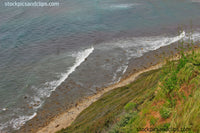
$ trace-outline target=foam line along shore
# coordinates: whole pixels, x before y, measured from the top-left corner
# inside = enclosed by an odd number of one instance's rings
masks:
[[[155,65],[159,62],[160,58],[158,59],[149,59],[148,61],[144,61],[147,59],[147,55],[150,56],[154,57],[156,52],[159,51],[160,51],[160,53],[168,51],[175,50],[175,47],[170,48],[168,47],[175,46],[176,42],[182,39],[183,39],[186,41],[188,39],[188,35],[184,32],[183,32],[179,35],[174,37],[170,37],[162,39],[163,40],[162,43],[159,42],[162,42],[157,40],[155,39],[151,39],[158,43],[153,43],[152,41],[152,44],[160,44],[162,45],[157,49],[153,49],[148,51],[142,52],[137,52],[140,54],[135,57],[135,58],[140,61],[140,65],[139,68],[136,69],[141,70],[145,69],[143,68],[144,64],[146,67],[144,68],[148,68],[149,66],[146,66],[147,62],[149,64],[154,61],[152,60],[157,60],[157,62],[151,65],[150,66]],[[59,123],[60,127],[55,128],[55,130],[59,129],[62,127],[66,127],[65,123],[67,122],[68,123],[72,122],[75,118],[81,111],[87,107],[93,102],[97,100],[104,92],[104,91],[100,92],[99,94],[97,91],[97,94],[93,96],[93,95],[82,99],[83,102],[80,102],[80,106],[76,105],[76,107],[74,107],[70,108],[65,111],[62,112],[54,118],[50,119],[47,118],[47,120],[50,125],[45,124],[44,128],[45,126],[49,127],[49,126],[53,128],[52,126],[52,122],[55,127],[55,123]],[[110,86],[112,89],[115,88],[119,82],[119,84],[125,80],[123,77],[122,79],[120,78],[124,76],[122,75],[119,77],[118,77],[120,81],[112,82],[109,84],[107,85]],[[199,38],[199,35],[198,37],[196,32],[193,37],[197,42]],[[121,67],[126,69],[124,69],[122,70],[122,74],[126,73],[127,68],[123,67],[123,66]],[[133,69],[134,69],[133,64],[128,67],[133,71]],[[130,76],[129,74],[128,79],[129,79],[131,75],[134,75],[137,73],[133,72],[132,71]],[[127,46],[130,48],[130,42],[126,41]],[[133,62],[137,63],[138,61],[133,60],[132,62]],[[169,51],[168,55],[172,54]],[[69,118],[64,120],[61,120],[65,118]],[[129,56],[126,58],[130,58],[130,53]],[[106,91],[110,90],[111,89],[106,89]],[[36,117],[33,121],[38,118]],[[105,46],[108,44],[104,44]],[[147,41],[142,40],[145,42]],[[147,39],[148,41],[150,40],[148,39]],[[45,128],[46,131],[47,128]],[[50,129],[50,128],[48,129],[49,131]],[[116,86],[114,87],[111,86]],[[83,100],[86,99],[85,101]],[[24,131],[24,126],[23,129]]]

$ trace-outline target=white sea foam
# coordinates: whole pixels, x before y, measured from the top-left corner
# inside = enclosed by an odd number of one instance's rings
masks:
[[[45,83],[44,86],[47,86],[45,87],[40,89],[32,87],[32,89],[37,91],[37,95],[36,95],[32,97],[32,101],[30,102],[30,106],[32,106],[35,112],[35,113],[29,116],[20,116],[17,118],[13,119],[10,121],[6,123],[0,125],[0,131],[9,126],[12,126],[13,129],[17,130],[28,121],[35,117],[37,114],[36,112],[38,108],[40,108],[44,102],[42,99],[44,99],[50,96],[52,92],[53,91],[66,80],[69,76],[69,75],[75,71],[77,67],[81,65],[89,55],[93,52],[94,48],[95,47],[91,47],[91,48],[86,49],[82,51],[76,52],[78,53],[73,53],[72,56],[75,57],[75,63],[70,67],[66,73],[62,73],[60,76],[59,80],[57,80]]]
[[[150,44],[149,50],[155,50],[163,46],[166,46],[176,42],[184,38],[186,34],[184,30],[179,36],[171,37],[163,37],[157,40],[158,39],[151,41],[144,41],[149,44]]]
[[[61,73],[58,80],[55,80],[50,82],[46,82],[44,85],[45,87],[38,89],[37,88],[35,89],[37,92],[38,93],[37,96],[34,96],[33,101],[34,102],[30,104],[35,104],[40,102],[42,98],[45,98],[50,96],[53,90],[54,92],[56,88],[61,85],[61,83],[65,81],[69,76],[70,74],[74,72],[77,67],[81,65],[81,63],[83,63],[88,56],[93,52],[94,48],[95,47],[91,47],[91,48],[86,49],[82,51],[77,52],[72,54],[72,57],[75,57],[75,63],[70,67],[66,73]],[[40,105],[37,106],[39,107],[42,105],[38,106]]]
[[[43,102],[39,96],[33,96],[32,99],[32,101],[28,104],[36,110],[41,107],[44,102],[44,100]],[[40,95],[45,96],[43,94]],[[41,91],[40,90],[40,92],[41,92]],[[43,97],[42,96],[42,98],[43,98]]]
[[[4,133],[3,129],[7,128],[8,126],[8,122],[6,123],[0,123],[0,133]]]
[[[173,37],[159,36],[141,37],[125,38],[127,39],[113,40],[112,42],[104,43],[101,45],[100,49],[110,49],[117,48],[117,47],[121,48],[127,52],[128,51],[132,51],[135,53],[132,55],[137,55],[136,51],[133,50],[135,50],[143,48],[143,51],[146,52],[151,50],[155,50],[163,46],[165,46],[171,44],[180,40],[186,37],[186,34],[184,30],[180,35]],[[199,35],[197,32],[195,36],[197,38]],[[129,54],[130,56],[130,53]]]
[[[174,37],[154,36],[156,37],[144,37],[132,38],[131,40],[127,40],[125,44],[124,45],[122,44],[118,47],[127,48],[134,47],[143,48],[144,52],[150,51],[149,50],[155,50],[163,46],[166,46],[178,41],[184,38],[186,34],[184,31],[179,35]],[[144,50],[148,50],[147,51],[146,51]]]
[[[62,82],[63,82],[68,78],[70,74],[74,72],[76,68],[82,64],[89,55],[93,52],[94,48],[95,47],[91,47],[91,48],[86,49],[82,51],[76,52],[78,53],[73,53],[72,56],[75,57],[75,63],[70,67],[66,73],[64,73],[60,74],[60,76],[59,80],[51,81],[52,82],[47,82],[45,83],[45,87],[43,88],[37,89],[37,96],[35,96],[33,97],[33,101],[29,104],[34,105],[35,105],[34,108],[36,109],[42,106],[40,105],[44,103],[42,102],[44,101],[40,100],[50,96],[53,90],[54,92],[56,88],[62,84]]]
[[[117,78],[117,74],[122,71],[123,65],[119,67],[114,74],[112,79],[113,83],[115,82]]]
[[[190,33],[186,34],[184,30],[180,35],[172,37],[162,36],[143,37],[137,37],[119,40],[115,40],[112,42],[102,44],[103,46],[101,47],[108,49],[110,48],[111,49],[119,47],[126,51],[127,59],[128,60],[132,58],[133,57],[138,57],[142,56],[146,52],[158,49],[161,47],[166,46],[179,41],[182,40],[188,40],[189,38],[194,41],[199,41],[200,39],[200,33],[198,32],[194,32],[194,33],[190,35]],[[117,80],[117,75],[119,72],[118,70],[114,73],[112,81],[114,80],[118,82],[120,80]],[[126,64],[122,64],[121,69],[123,66],[127,66],[123,71],[123,75],[126,71],[128,66],[128,63]],[[119,79],[121,78],[120,76]]]
[[[37,115],[36,111],[35,113],[29,116],[21,116],[15,119],[12,119],[10,122],[10,123],[15,130],[21,129],[20,128],[21,126],[25,124],[28,120],[30,120],[36,116]]]
[[[6,111],[7,109],[8,108],[3,108],[2,111]]]
[[[132,8],[141,4],[137,3],[122,3],[120,4],[111,4],[107,5],[107,4],[102,6],[102,9],[107,10],[124,10]]]
[[[122,73],[123,75],[125,73],[128,67],[128,65],[125,65],[124,69]]]
[[[200,41],[200,33],[198,32],[193,32],[195,33],[191,33],[187,34],[187,36],[183,39],[185,40],[189,40],[189,39],[195,42],[198,41]]]
[[[153,50],[155,50],[163,46],[166,46],[176,42],[182,39],[185,40],[189,39],[188,35],[183,31],[180,35],[173,37],[159,36],[147,37],[143,37],[131,38],[123,40],[118,40],[113,42],[105,43],[104,44],[100,46],[103,50],[104,46],[107,49],[112,48],[110,49],[117,48],[121,48],[126,51],[127,58],[127,62],[130,58],[134,57],[138,57],[141,56],[146,52]],[[57,80],[45,83],[46,88],[37,89],[38,93],[37,96],[33,96],[33,101],[29,104],[33,105],[36,104],[35,108],[34,106],[35,112],[43,103],[42,99],[50,96],[52,91],[55,91],[56,88],[69,77],[69,75],[75,71],[77,67],[81,65],[89,55],[93,52],[94,48],[92,46],[91,48],[72,54],[73,57],[75,57],[75,63],[70,67],[66,73],[60,74],[60,76],[59,80]],[[20,116],[19,118],[11,120],[8,124],[12,124],[13,129],[18,129],[27,121],[31,119],[36,116],[36,113],[32,114],[34,115],[28,116]],[[126,63],[121,65],[116,71],[113,76],[112,83],[115,83],[120,81],[121,77],[116,78],[121,72],[122,76],[126,71],[128,67],[128,62]],[[191,39],[195,41],[196,41],[200,40],[200,33],[196,32],[191,35]],[[4,126],[0,126],[0,131],[4,128],[1,127],[7,127],[7,124],[2,125]]]
[[[109,83],[109,85],[112,84],[117,83],[121,80],[121,76],[117,79],[117,75],[119,74],[119,75],[123,75],[126,71],[128,67],[127,63],[128,65],[128,61],[126,64],[123,64],[120,66],[119,67],[114,74],[112,79],[112,83]]]
[[[125,9],[130,8],[139,4],[114,4],[109,6],[111,7],[109,8],[114,9]]]
[[[25,124],[25,123],[33,118],[38,114],[36,112],[31,115],[27,116],[19,116],[18,118],[14,118],[7,122],[2,124],[1,122],[0,125],[0,133],[4,133],[3,130],[4,129],[10,126],[12,126],[13,129],[16,130],[20,129],[21,126]]]
[[[61,85],[61,83],[65,81],[72,72],[74,72],[77,67],[81,65],[81,63],[83,63],[88,56],[93,52],[94,48],[95,47],[92,47],[83,51],[81,51],[77,53],[72,54],[72,56],[76,58],[76,60],[73,66],[69,68],[70,69],[66,72],[68,73],[65,73],[61,74],[61,78],[60,79],[56,81],[48,82],[45,84],[49,84],[47,85],[52,86],[52,90],[50,91],[55,91],[56,87],[59,87],[57,86]],[[50,96],[49,94],[48,96]]]

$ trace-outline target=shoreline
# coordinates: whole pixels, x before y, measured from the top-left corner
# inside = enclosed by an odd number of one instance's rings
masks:
[[[65,112],[60,114],[52,120],[50,122],[47,126],[43,127],[38,129],[37,133],[54,133],[62,129],[62,128],[66,128],[71,125],[71,124],[82,111],[88,107],[93,103],[98,100],[99,100],[99,98],[107,92],[113,90],[113,89],[121,87],[127,85],[132,82],[141,74],[145,72],[146,72],[157,69],[161,68],[165,63],[166,62],[161,62],[157,64],[150,67],[137,72],[131,75],[124,79],[123,79],[119,82],[102,89],[102,91],[100,91],[96,94],[83,99],[82,101],[78,103],[76,107],[73,107],[68,110]],[[178,58],[173,58],[173,60],[176,60]]]
[[[165,64],[165,60],[157,55],[164,55],[161,57],[167,58],[171,60],[175,60],[179,58],[177,49],[179,46],[176,42],[175,44],[171,44],[152,51],[146,53],[142,56],[133,61],[134,62],[136,62],[134,64],[130,64],[129,69],[120,82],[111,85],[103,88],[95,94],[88,96],[84,98],[74,106],[70,107],[70,108],[63,111],[50,119],[45,120],[45,125],[41,124],[43,123],[38,124],[39,115],[35,118],[34,119],[35,121],[32,120],[25,124],[25,126],[18,131],[16,132],[27,132],[25,131],[36,133],[34,132],[41,133],[53,133],[67,127],[71,125],[71,124],[82,111],[88,107],[93,103],[99,99],[103,94],[116,88],[124,86],[132,82],[141,74],[148,71],[157,69],[161,67]],[[171,51],[175,51],[172,55]],[[34,124],[35,128],[33,126]],[[165,52],[164,54],[162,53]]]
[[[125,86],[136,80],[141,74],[149,71],[158,69],[162,67],[162,66],[166,64],[166,60],[162,60],[164,61],[160,61],[154,65],[148,67],[138,71],[124,78],[119,82],[111,85],[102,89],[102,90],[91,96],[85,98],[75,106],[60,114],[52,120],[45,126],[37,130],[37,133],[54,133],[61,130],[61,129],[69,127],[82,111],[98,100],[106,93],[117,88]],[[169,58],[165,56],[167,60],[174,61],[180,59],[180,55],[178,53]],[[185,53],[192,52],[188,49],[186,49]],[[193,48],[198,49],[200,48],[195,46]]]

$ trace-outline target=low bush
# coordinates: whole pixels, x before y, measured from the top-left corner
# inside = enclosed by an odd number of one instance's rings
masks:
[[[130,102],[131,103],[127,103],[124,108],[125,108],[126,111],[130,111],[134,109],[136,107],[136,103]]]

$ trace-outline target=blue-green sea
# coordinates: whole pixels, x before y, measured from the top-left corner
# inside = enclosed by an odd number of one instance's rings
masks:
[[[180,40],[187,40],[190,35],[195,41],[200,40],[200,1],[196,0],[51,0],[54,2],[59,2],[59,6],[55,7],[6,7],[3,2],[11,2],[15,0],[1,0],[0,3],[0,132],[7,131],[9,132],[18,130],[25,123],[37,115],[38,110],[43,107],[47,99],[51,99],[51,94],[56,91],[58,87],[62,86],[68,89],[64,97],[56,99],[61,102],[72,103],[82,97],[89,95],[94,94],[98,89],[120,81],[121,78],[128,68],[130,59],[139,57],[149,51],[155,50],[163,46],[169,45]],[[41,0],[44,2],[48,0]]]

